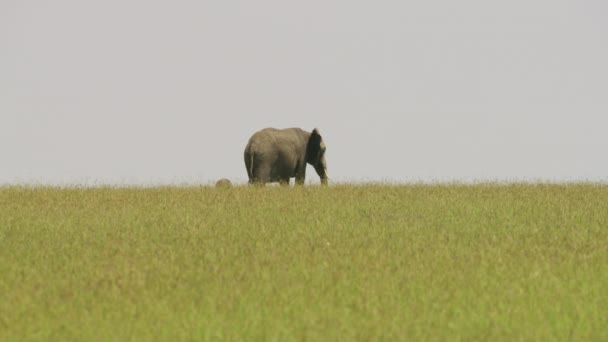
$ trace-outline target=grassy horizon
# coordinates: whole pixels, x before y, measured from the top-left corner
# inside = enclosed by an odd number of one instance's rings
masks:
[[[0,186],[0,340],[30,339],[55,340],[177,339],[276,340],[495,339],[608,340],[608,192],[608,185],[591,183],[501,183],[445,184],[339,184],[325,188],[318,186],[295,188],[235,186],[229,189],[195,186],[72,187]]]

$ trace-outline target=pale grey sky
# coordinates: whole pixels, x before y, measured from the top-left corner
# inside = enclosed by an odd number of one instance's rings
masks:
[[[164,1],[2,0],[0,10],[0,183],[75,184],[116,183],[148,184],[193,182],[202,184],[223,177],[242,182],[247,179],[242,151],[251,134],[264,127],[318,127],[326,140],[329,172],[333,181],[540,180],[608,180],[608,3],[603,0],[525,0],[497,1],[478,0],[392,1]],[[318,183],[317,175],[309,169],[308,179]]]

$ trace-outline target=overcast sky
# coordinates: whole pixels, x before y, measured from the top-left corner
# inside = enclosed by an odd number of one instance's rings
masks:
[[[0,183],[73,184],[117,183],[121,184],[206,183],[223,177],[246,182],[243,149],[253,132],[265,127],[318,127],[326,141],[329,173],[333,181],[359,181],[608,180],[608,2],[602,0],[316,1],[162,1],[0,0]],[[307,180],[319,181],[311,166]]]

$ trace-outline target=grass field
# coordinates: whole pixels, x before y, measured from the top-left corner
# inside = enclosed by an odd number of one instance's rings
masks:
[[[329,187],[280,188],[276,187],[219,189],[203,187],[119,188],[84,188],[0,187],[0,340],[186,340],[396,340],[608,340],[608,186],[588,184],[557,185],[553,184],[482,185],[341,185]]]

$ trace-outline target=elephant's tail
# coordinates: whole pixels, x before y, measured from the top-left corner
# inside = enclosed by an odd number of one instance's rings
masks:
[[[254,158],[254,153],[251,153],[250,158],[250,168],[249,172],[250,176],[250,180],[253,180],[253,172],[254,164],[253,166]]]

